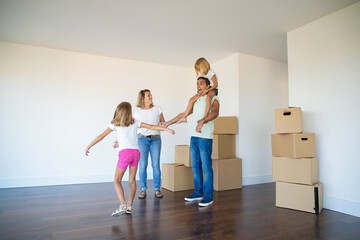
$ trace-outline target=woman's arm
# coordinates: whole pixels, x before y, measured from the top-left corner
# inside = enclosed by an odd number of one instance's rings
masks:
[[[159,126],[166,127],[167,127],[167,124],[162,113],[161,112],[160,117],[159,122],[160,120],[159,125]]]
[[[175,134],[175,131],[171,129],[165,127],[152,125],[141,122],[140,127],[147,128],[153,130],[167,131],[171,133],[171,134]]]
[[[162,112],[160,115],[160,120],[159,118],[160,122],[161,123],[165,122],[165,120]]]
[[[92,147],[100,141],[111,132],[113,131],[109,128],[107,128],[107,129],[93,140],[87,147],[85,151],[85,154],[88,156],[90,148]]]

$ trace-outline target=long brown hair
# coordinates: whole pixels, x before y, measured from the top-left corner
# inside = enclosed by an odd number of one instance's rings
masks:
[[[117,107],[115,111],[114,116],[111,122],[113,124],[116,126],[126,127],[134,123],[135,121],[132,116],[132,108],[130,103],[128,102],[121,102]]]

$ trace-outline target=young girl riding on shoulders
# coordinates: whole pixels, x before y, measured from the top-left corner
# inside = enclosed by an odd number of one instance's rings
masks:
[[[211,99],[216,95],[217,97],[218,93],[218,83],[217,79],[216,74],[210,67],[209,63],[204,57],[197,59],[194,66],[197,78],[201,76],[204,77],[208,78],[210,82],[210,87],[209,89],[204,91],[201,95],[197,94],[190,98],[189,103],[186,109],[182,114],[181,118],[177,123],[187,122],[187,116],[189,115],[194,103],[202,96],[207,95],[205,113],[203,118],[205,118],[208,114],[210,110],[211,104]],[[164,124],[164,126],[168,126],[174,123],[169,121]]]

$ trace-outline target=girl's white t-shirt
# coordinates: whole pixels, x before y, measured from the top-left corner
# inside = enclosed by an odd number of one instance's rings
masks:
[[[159,125],[160,120],[160,116],[162,112],[161,108],[158,106],[154,105],[153,107],[149,109],[145,109],[137,108],[137,109],[134,114],[134,118],[139,121],[148,124],[157,126],[158,125]],[[158,130],[152,130],[145,128],[139,128],[137,133],[144,135],[144,136],[155,135],[160,135],[160,131]]]
[[[138,144],[137,131],[140,127],[141,122],[136,120],[135,121],[135,122],[127,127],[115,126],[116,125],[110,123],[108,127],[112,130],[114,131],[115,129],[117,136],[119,147],[118,146],[119,151],[120,151],[124,149],[139,149]]]
[[[212,78],[214,75],[217,76],[215,72],[214,72],[211,68],[206,75],[200,75],[197,77],[203,76],[209,79],[210,83],[210,87],[212,87],[214,84],[212,80]]]

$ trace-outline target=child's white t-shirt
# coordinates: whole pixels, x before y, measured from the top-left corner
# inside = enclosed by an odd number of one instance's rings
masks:
[[[212,87],[214,84],[212,80],[212,78],[214,75],[217,76],[215,72],[211,69],[210,69],[206,75],[202,75],[205,77],[209,79],[210,83],[210,87]],[[200,77],[199,75],[198,77]]]
[[[117,136],[119,147],[118,146],[119,151],[120,151],[124,149],[139,149],[138,145],[137,130],[140,126],[141,122],[136,120],[135,121],[135,122],[127,127],[116,126],[113,124],[109,124],[109,128],[114,131],[115,129]]]
[[[133,115],[135,119],[144,123],[157,126],[159,124],[160,120],[160,116],[162,112],[161,108],[158,106],[154,105],[153,107],[149,109],[145,109],[137,108],[137,109]],[[153,130],[145,128],[139,128],[137,132],[145,136],[154,135],[160,135],[160,131],[158,130]]]

